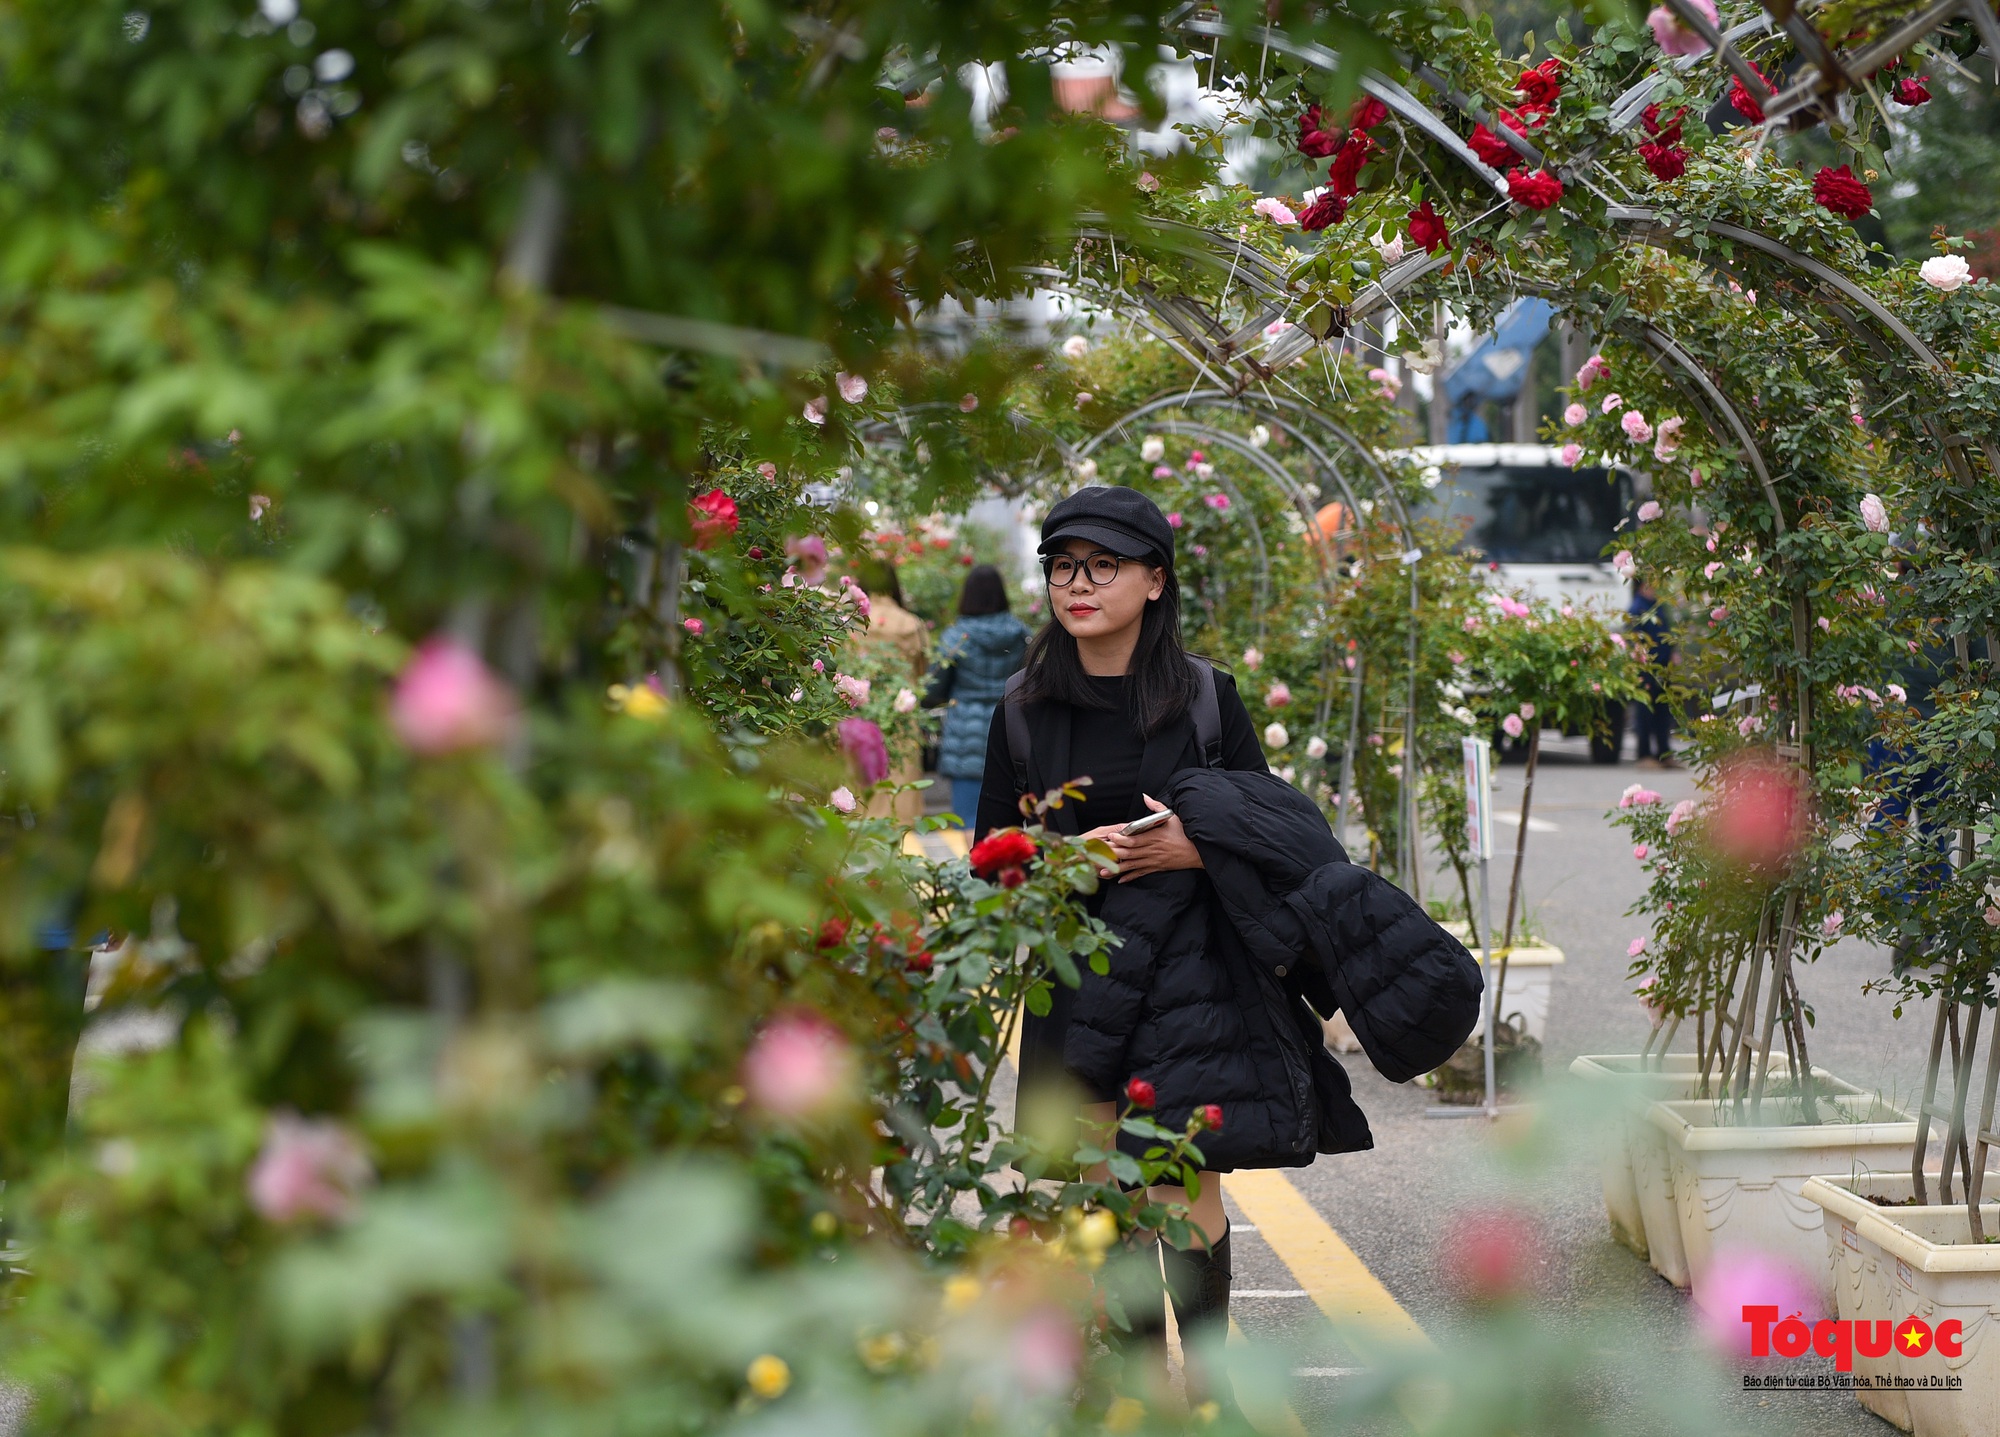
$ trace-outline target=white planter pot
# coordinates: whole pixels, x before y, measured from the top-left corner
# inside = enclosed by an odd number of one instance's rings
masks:
[[[1838,1318],[1893,1324],[1912,1314],[1934,1325],[1957,1316],[1969,1337],[1962,1358],[1951,1359],[1934,1352],[1910,1361],[1855,1355],[1856,1379],[1959,1375],[1965,1386],[1959,1393],[1856,1386],[1860,1404],[1897,1426],[1933,1437],[1961,1433],[1990,1433],[2000,1426],[2000,1344],[1985,1342],[1984,1361],[1970,1339],[2000,1303],[2000,1270],[1993,1247],[1949,1246],[1951,1240],[1967,1244],[1970,1234],[1963,1204],[1937,1205],[1938,1176],[1928,1175],[1930,1206],[1882,1208],[1872,1198],[1904,1203],[1914,1194],[1908,1173],[1855,1178],[1817,1177],[1805,1184],[1802,1194],[1822,1207],[1828,1259],[1835,1286]],[[2000,1204],[1980,1205],[1986,1233],[2000,1232]],[[1949,1296],[1965,1297],[1964,1311],[1946,1309]]]
[[[1683,1052],[1662,1055],[1643,1068],[1639,1055],[1587,1055],[1573,1060],[1569,1072],[1584,1081],[1618,1085],[1623,1110],[1613,1131],[1616,1139],[1604,1148],[1602,1176],[1607,1212],[1615,1239],[1649,1261],[1658,1273],[1679,1288],[1690,1283],[1666,1135],[1649,1121],[1647,1111],[1653,1102],[1692,1099],[1699,1085],[1698,1054]],[[1821,1080],[1836,1091],[1855,1091],[1823,1070],[1814,1069]],[[1770,1060],[1773,1075],[1788,1073],[1788,1060],[1779,1053]]]
[[[1521,943],[1515,945],[1507,957],[1507,972],[1498,1018],[1516,1025],[1517,1031],[1546,1044],[1554,968],[1565,962],[1563,950],[1547,943]],[[1479,950],[1468,942],[1469,931],[1463,923],[1448,922],[1440,926],[1469,945],[1477,958]],[[1496,974],[1501,957],[1497,949],[1494,954]]]
[[[1817,1173],[1862,1174],[1906,1172],[1916,1133],[1915,1121],[1874,1094],[1822,1078],[1820,1109],[1837,1120],[1798,1124],[1796,1099],[1765,1099],[1765,1126],[1734,1125],[1732,1103],[1713,1100],[1660,1101],[1649,1108],[1646,1120],[1665,1139],[1689,1285],[1698,1301],[1716,1249],[1724,1245],[1756,1249],[1792,1260],[1802,1271],[1819,1274],[1822,1301],[1830,1310],[1835,1300],[1832,1276],[1824,1260],[1824,1225],[1819,1206],[1803,1197],[1804,1183]]]

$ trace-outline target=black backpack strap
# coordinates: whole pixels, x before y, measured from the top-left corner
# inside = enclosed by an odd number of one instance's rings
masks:
[[[1219,705],[1214,668],[1207,661],[1189,656],[1199,676],[1200,684],[1192,706],[1192,714],[1198,747],[1206,768],[1223,767]]]
[[[1018,697],[1018,692],[1025,680],[1025,669],[1012,674],[1006,682],[1002,700],[1007,745],[1014,772],[1016,796],[1028,792],[1028,761],[1030,750],[1030,739],[1024,704]]]

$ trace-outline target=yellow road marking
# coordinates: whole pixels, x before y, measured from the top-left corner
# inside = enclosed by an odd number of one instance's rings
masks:
[[[1225,1175],[1223,1188],[1325,1315],[1341,1328],[1354,1329],[1392,1345],[1429,1344],[1429,1337],[1352,1250],[1313,1208],[1280,1169],[1239,1170]]]

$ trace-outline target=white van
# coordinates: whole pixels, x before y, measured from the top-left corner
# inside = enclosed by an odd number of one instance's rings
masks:
[[[1489,443],[1418,447],[1396,454],[1420,466],[1430,501],[1417,510],[1418,517],[1441,518],[1464,532],[1463,546],[1480,550],[1493,565],[1492,577],[1497,587],[1596,607],[1614,616],[1625,612],[1631,589],[1612,567],[1605,550],[1624,522],[1628,533],[1637,501],[1635,476],[1620,468],[1563,465],[1558,448],[1536,444]]]

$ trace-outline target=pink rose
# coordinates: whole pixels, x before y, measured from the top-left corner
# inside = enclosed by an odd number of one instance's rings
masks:
[[[1642,443],[1652,440],[1654,431],[1641,411],[1629,410],[1621,418],[1621,427],[1628,438],[1635,442]]]
[[[1509,713],[1502,719],[1501,726],[1507,736],[1513,738],[1520,738],[1524,731],[1524,724],[1519,715],[1514,713]]]
[[[1609,363],[1601,353],[1595,353],[1589,357],[1576,373],[1575,380],[1578,389],[1587,391],[1598,379],[1608,374],[1610,367]]]
[[[845,402],[852,404],[861,402],[869,392],[868,380],[861,376],[842,372],[836,374],[835,380],[837,391]]]
[[[1583,449],[1581,445],[1573,441],[1562,446],[1559,455],[1559,461],[1566,467],[1574,468],[1583,456]]]
[[[1532,720],[1536,714],[1536,709],[1533,703],[1524,702],[1519,707],[1520,717],[1524,720]]]
[[[860,708],[869,701],[872,685],[869,680],[849,675],[837,673],[834,679],[834,685],[852,708]]]
[[[689,617],[682,621],[683,628],[692,636],[701,637],[705,631],[705,623],[701,618]]]
[[[1573,402],[1565,409],[1563,417],[1566,424],[1572,427],[1586,422],[1588,412],[1584,404]]]
[[[1214,493],[1204,497],[1203,501],[1206,506],[1218,512],[1225,511],[1231,507],[1231,501],[1226,494]]]
[[[801,1008],[776,1016],[757,1034],[743,1060],[740,1078],[750,1100],[761,1110],[783,1119],[813,1118],[847,1102],[854,1092],[858,1068],[851,1045],[842,1033],[821,1015]]]
[[[829,797],[829,803],[837,811],[844,814],[853,812],[858,804],[852,791],[844,785],[833,790]]]
[[[1713,1346],[1734,1357],[1749,1357],[1753,1326],[1742,1318],[1745,1307],[1769,1307],[1782,1319],[1796,1315],[1809,1327],[1823,1315],[1815,1282],[1795,1264],[1758,1249],[1721,1247],[1716,1250],[1705,1274],[1693,1290],[1702,1332]]]
[[[1247,670],[1254,672],[1261,666],[1264,656],[1258,648],[1254,646],[1245,649],[1240,660]]]
[[[1061,1308],[1046,1303],[1029,1313],[1014,1329],[1009,1346],[1010,1363],[1023,1391],[1033,1398],[1047,1398],[1066,1393],[1075,1385],[1084,1350],[1075,1322]]]
[[[1645,953],[1648,941],[1644,936],[1632,940],[1627,949],[1627,957],[1636,958]]]
[[[356,1140],[336,1122],[325,1119],[304,1119],[282,1112],[270,1118],[263,1147],[247,1175],[246,1186],[251,1205],[265,1220],[285,1224],[302,1218],[343,1219],[352,1211],[356,1191],[372,1178],[372,1169]]]
[[[1680,432],[1686,423],[1682,416],[1673,416],[1660,421],[1653,453],[1657,461],[1665,462],[1676,453],[1680,445]]]
[[[977,395],[972,393],[967,393],[960,398],[959,407],[962,412],[969,413],[976,411],[980,402]]]
[[[513,727],[517,707],[511,690],[492,674],[477,654],[455,639],[437,635],[419,647],[399,678],[390,701],[390,722],[400,740],[415,753],[437,755],[501,743]]]
[[[819,535],[809,535],[787,538],[784,551],[799,566],[801,578],[810,586],[818,586],[826,576],[828,556],[824,540]]]
[[[1600,413],[1607,415],[1622,406],[1623,402],[1622,396],[1614,392],[1605,396],[1600,403]]]
[[[1649,522],[1660,517],[1663,512],[1662,506],[1656,501],[1648,500],[1639,507],[1636,515],[1640,523]]]
[[[1830,940],[1836,938],[1840,933],[1844,924],[1844,913],[1838,909],[1834,909],[1824,918],[1821,925],[1823,938]]]
[[[1670,837],[1676,834],[1680,827],[1694,815],[1696,808],[1696,800],[1684,799],[1677,803],[1670,813],[1666,825],[1666,830]]]
[[[1162,464],[1154,467],[1152,471],[1152,477],[1157,480],[1171,479],[1174,475],[1174,471],[1170,466]],[[1180,516],[1176,515],[1170,516],[1170,522]],[[1173,527],[1180,527],[1176,523]]]
[[[1634,859],[1641,861],[1647,858],[1649,852],[1648,845],[1641,843],[1634,846],[1632,851]]]
[[[1280,199],[1267,196],[1258,199],[1253,205],[1253,213],[1279,226],[1294,226],[1298,223],[1296,214]]]
[[[1860,513],[1865,526],[1871,532],[1882,533],[1888,531],[1889,521],[1883,501],[1876,495],[1870,493],[1863,496],[1859,506]]]
[[[1661,51],[1667,56],[1691,56],[1706,53],[1710,47],[1707,41],[1667,5],[1659,5],[1649,12],[1646,20]],[[1717,21],[1717,10],[1713,0],[1694,0],[1694,7],[1703,14],[1712,27]]]
[[[1289,705],[1292,700],[1292,695],[1287,684],[1281,681],[1270,686],[1265,695],[1266,706],[1272,708],[1281,708]]]
[[[838,743],[853,764],[863,784],[869,786],[882,782],[888,775],[890,765],[883,733],[879,726],[869,719],[848,716],[837,724]],[[865,681],[849,680],[855,684]]]
[[[1172,511],[1165,516],[1171,528],[1178,530],[1184,526],[1184,517],[1180,511]],[[1171,476],[1171,471],[1167,470],[1168,475]],[[1155,477],[1160,477],[1157,471]]]
[[[804,405],[802,415],[806,421],[816,426],[824,425],[829,407],[829,402],[825,396],[815,396]]]
[[[1629,549],[1621,549],[1613,558],[1613,568],[1619,573],[1621,577],[1629,579],[1635,570],[1636,566],[1633,554]]]

